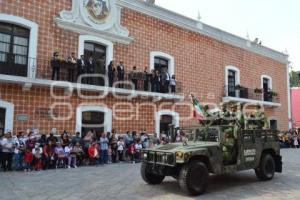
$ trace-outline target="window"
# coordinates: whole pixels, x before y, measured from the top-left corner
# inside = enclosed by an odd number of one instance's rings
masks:
[[[13,24],[5,23],[0,23],[0,73],[8,75],[27,76],[28,53],[29,49],[29,40],[30,30]]]
[[[263,91],[262,99],[263,101],[267,101],[272,102],[273,98],[272,97],[270,94],[270,90],[272,90],[272,79],[271,77],[266,75],[262,75],[261,78],[261,87]]]
[[[166,59],[158,57],[155,57],[154,60],[154,69],[155,71],[159,71],[159,73],[160,73],[166,69],[168,70],[168,65],[169,61]]]
[[[175,66],[174,57],[168,54],[161,52],[151,52],[150,55],[150,70],[157,70],[161,71],[162,69],[166,69],[170,76],[175,75]]]
[[[226,96],[233,97],[240,97],[239,91],[237,89],[236,91],[236,86],[240,84],[240,72],[238,68],[231,66],[227,66],[225,69],[225,86]]]
[[[277,120],[272,119],[271,121],[270,119],[270,129],[273,130],[277,130]]]

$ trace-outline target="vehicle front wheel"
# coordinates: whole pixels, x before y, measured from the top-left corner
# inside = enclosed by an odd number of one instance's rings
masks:
[[[273,156],[269,155],[271,154],[266,154],[264,155],[263,155],[259,166],[255,171],[257,178],[263,181],[271,180],[274,176],[275,172],[275,162]]]
[[[180,172],[178,180],[179,185],[182,191],[190,195],[199,195],[204,193],[207,187],[208,183],[208,179],[209,173],[205,163],[204,163],[200,161],[193,161],[190,163],[188,163],[183,166]]]
[[[144,181],[149,184],[156,185],[154,184],[159,184],[164,180],[165,176],[160,175],[152,173],[151,174],[151,170],[149,164],[145,163],[142,163],[141,166],[141,175]]]

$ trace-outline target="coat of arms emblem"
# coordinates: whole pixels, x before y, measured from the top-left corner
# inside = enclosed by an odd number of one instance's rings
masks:
[[[104,23],[108,16],[109,16],[110,12],[110,5],[108,1],[109,0],[87,0],[84,6],[89,15],[89,16],[94,22],[99,24]]]

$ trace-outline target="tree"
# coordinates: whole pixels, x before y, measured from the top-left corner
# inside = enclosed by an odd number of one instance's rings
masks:
[[[291,71],[290,76],[290,86],[293,87],[300,87],[300,71],[296,72],[297,71]]]

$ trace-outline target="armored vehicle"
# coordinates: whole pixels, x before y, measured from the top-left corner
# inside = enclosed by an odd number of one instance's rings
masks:
[[[198,126],[194,127],[176,129],[172,128],[171,135],[175,136],[179,132],[184,133],[185,137],[182,142],[172,143],[162,146],[158,146],[142,151],[142,156],[141,175],[144,181],[150,184],[160,184],[166,176],[171,176],[177,179],[180,187],[182,191],[190,195],[198,195],[204,193],[207,187],[209,174],[225,174],[245,170],[254,169],[256,174],[257,178],[263,181],[271,180],[276,172],[282,173],[282,159],[280,153],[280,148],[277,142],[277,131],[269,130],[247,129],[235,130],[234,127],[226,126],[214,126],[208,127]]]

